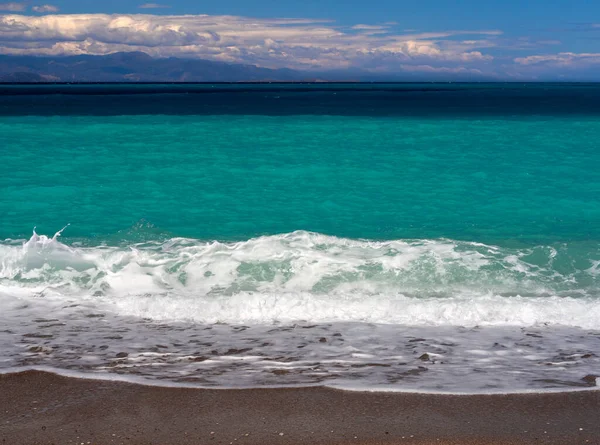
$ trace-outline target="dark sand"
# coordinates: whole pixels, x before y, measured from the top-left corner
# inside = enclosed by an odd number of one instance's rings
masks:
[[[154,387],[126,383],[67,378],[47,373],[30,371],[16,374],[0,375],[0,444],[150,444],[173,445],[200,444],[451,444],[540,444],[569,445],[600,444],[600,391],[542,394],[466,396],[352,392],[320,388],[230,390],[212,390]]]

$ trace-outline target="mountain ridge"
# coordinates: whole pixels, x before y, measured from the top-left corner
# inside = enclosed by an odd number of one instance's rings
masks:
[[[279,69],[260,68],[254,65],[236,64],[200,59],[154,58],[144,52],[118,52],[102,56],[90,55],[62,56],[26,56],[0,55],[0,82],[181,82],[226,81],[272,81],[317,80],[315,74],[283,68]]]
[[[482,76],[464,74],[403,72],[387,73],[374,73],[358,69],[304,71],[285,68],[271,69],[249,64],[240,64],[200,59],[170,58],[155,58],[143,52],[118,52],[104,55],[44,56],[12,55],[0,55],[0,82],[7,83],[88,82],[259,82],[278,81],[282,82],[359,81],[475,81],[498,80]]]

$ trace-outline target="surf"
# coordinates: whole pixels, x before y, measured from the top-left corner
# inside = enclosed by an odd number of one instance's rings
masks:
[[[259,237],[237,242],[206,241],[182,238],[115,246],[103,245],[82,247],[65,245],[58,240],[66,227],[51,237],[34,233],[29,240],[8,240],[0,244],[0,292],[6,298],[32,299],[42,296],[59,301],[85,301],[105,307],[119,314],[165,320],[241,323],[269,323],[294,320],[386,323],[408,325],[513,325],[530,326],[546,323],[593,328],[600,328],[600,282],[598,245],[582,251],[580,246],[559,245],[512,248],[447,239],[374,241],[342,238],[304,231]]]

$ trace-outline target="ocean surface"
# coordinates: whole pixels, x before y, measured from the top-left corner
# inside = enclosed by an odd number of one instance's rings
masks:
[[[595,389],[600,365],[600,84],[261,84],[99,85],[0,85],[0,372],[35,368],[95,377],[208,387],[246,387],[323,385],[352,389],[465,393]]]

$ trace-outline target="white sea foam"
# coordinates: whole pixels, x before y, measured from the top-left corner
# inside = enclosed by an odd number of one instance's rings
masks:
[[[362,294],[342,296],[333,300],[330,295],[316,295],[309,293],[279,294],[249,293],[239,293],[232,296],[207,299],[192,299],[166,295],[138,296],[112,300],[112,305],[120,314],[162,320],[178,320],[208,323],[248,323],[291,322],[301,320],[319,323],[341,321],[352,321],[407,325],[500,326],[504,325],[531,326],[543,324],[556,324],[593,329],[600,329],[600,302],[595,300],[553,297],[540,298],[514,297],[509,298],[495,295],[463,295],[452,298],[417,298],[400,295],[379,295],[366,297]]]
[[[536,390],[594,388],[600,365],[600,331],[569,327],[545,326],[526,328],[512,326],[465,328],[454,326],[410,326],[364,323],[282,323],[263,325],[176,323],[120,316],[101,311],[96,306],[71,304],[53,307],[47,303],[31,312],[23,306],[3,315],[3,329],[0,333],[0,370],[33,367],[73,370],[95,376],[117,375],[156,384],[173,383],[207,387],[238,387],[324,385],[353,389],[469,393],[492,392],[518,392]]]

